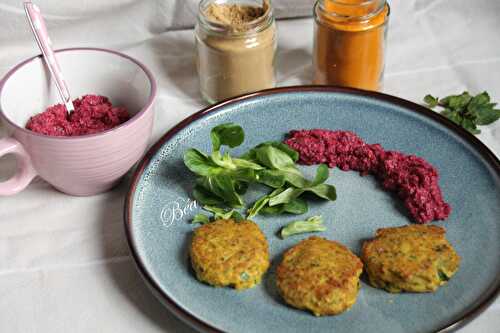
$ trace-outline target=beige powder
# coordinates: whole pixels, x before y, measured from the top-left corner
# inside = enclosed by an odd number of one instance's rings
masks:
[[[204,16],[209,20],[225,27],[225,32],[215,33],[201,27],[197,27],[196,36],[198,59],[198,71],[200,78],[201,92],[208,101],[213,102],[245,93],[273,87],[275,86],[275,74],[274,63],[276,48],[276,28],[274,22],[256,30],[252,22],[268,14],[269,6],[268,1],[261,7],[242,5],[212,3],[205,9]]]
[[[245,31],[249,23],[263,16],[268,8],[267,2],[264,2],[263,7],[259,7],[246,5],[226,4],[218,4],[212,3],[205,10],[205,15],[208,20],[223,25],[232,31]]]

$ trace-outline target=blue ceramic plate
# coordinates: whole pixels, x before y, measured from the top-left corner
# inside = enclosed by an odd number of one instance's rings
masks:
[[[230,100],[201,111],[182,122],[166,134],[147,154],[136,171],[126,203],[125,220],[131,250],[141,272],[156,295],[175,313],[193,326],[203,331],[260,332],[405,332],[449,331],[460,327],[487,306],[498,294],[500,282],[500,164],[491,152],[474,137],[435,113],[410,102],[386,95],[355,90],[324,87],[296,87],[270,90]],[[290,216],[254,218],[269,239],[272,265],[259,287],[240,292],[227,288],[213,288],[196,280],[190,267],[187,248],[194,228],[189,222],[200,209],[188,198],[195,178],[183,164],[182,157],[185,150],[192,146],[204,151],[210,151],[209,131],[213,126],[229,121],[241,124],[247,134],[244,144],[236,150],[235,155],[263,141],[282,140],[290,129],[317,128],[352,130],[369,143],[380,143],[384,148],[421,156],[436,166],[441,175],[440,184],[445,198],[454,209],[447,221],[435,223],[446,228],[448,238],[462,258],[461,268],[448,284],[431,294],[391,294],[363,283],[356,303],[349,311],[337,316],[316,318],[309,313],[291,308],[280,299],[275,286],[274,271],[283,251],[310,235],[301,235],[282,240],[275,236],[278,230],[296,217]],[[334,202],[320,202],[313,204],[307,216],[322,214],[329,230],[318,235],[342,242],[359,255],[362,240],[372,237],[377,228],[405,225],[411,222],[397,199],[379,187],[372,177],[361,177],[355,172],[344,172],[334,169],[328,181],[337,187],[338,199]],[[262,193],[256,190],[246,196],[248,202]],[[316,167],[304,167],[305,174],[311,176]]]

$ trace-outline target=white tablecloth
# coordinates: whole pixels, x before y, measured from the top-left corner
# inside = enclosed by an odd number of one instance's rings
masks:
[[[83,198],[67,196],[56,191],[39,178],[20,194],[0,199],[0,332],[127,332],[192,331],[173,316],[150,294],[140,278],[129,255],[122,220],[123,200],[129,181],[128,177],[116,189],[101,195]],[[487,89],[494,99],[500,101],[500,0],[393,0],[392,5],[385,84],[385,92],[418,102],[429,92],[441,96],[466,90],[476,93]],[[97,0],[55,2],[46,0],[38,2],[48,21],[53,42],[59,47],[78,46],[82,45],[114,48],[142,60],[155,74],[159,85],[153,141],[179,121],[205,106],[199,95],[193,57],[194,52],[193,31],[189,27],[193,21],[194,1],[126,0],[101,1]],[[279,85],[309,84],[311,77],[312,19],[293,19],[279,22],[279,54],[278,59]],[[18,1],[10,0],[0,2],[0,75],[19,61],[37,52]],[[500,302],[499,299],[485,312],[461,332],[498,332],[500,325]],[[309,14],[312,1],[276,1],[281,16]],[[480,138],[499,156],[500,152],[500,121],[494,125],[482,128]],[[4,179],[13,168],[13,161],[7,158],[0,161],[0,179]]]

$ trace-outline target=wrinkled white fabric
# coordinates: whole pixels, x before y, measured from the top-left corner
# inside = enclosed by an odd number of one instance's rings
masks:
[[[122,216],[123,202],[129,181],[128,176],[117,188],[105,194],[84,198],[67,196],[56,191],[39,178],[20,194],[0,199],[0,332],[162,332],[192,332],[189,328],[167,312],[149,292],[140,278],[129,255],[124,234]],[[500,101],[500,25],[498,21],[500,2],[488,0],[393,0],[388,42],[388,53],[384,91],[419,103],[427,92],[442,96],[467,90],[475,93],[487,90],[494,100]],[[153,142],[182,119],[205,106],[199,94],[194,63],[193,23],[197,0],[107,0],[58,1],[37,0],[47,21],[52,40],[57,47],[88,46],[111,48],[122,51],[143,61],[154,73],[159,84]],[[279,50],[278,61],[279,85],[309,84],[311,78],[312,18],[279,21]],[[0,4],[0,76],[21,60],[38,52],[25,20],[20,0],[3,0]],[[496,332],[500,326],[500,301],[498,300],[478,318],[460,332]],[[300,16],[311,13],[313,0],[274,0],[279,17]],[[479,138],[499,156],[500,152],[500,122],[483,128]],[[11,158],[0,159],[0,180],[5,179],[15,165]]]

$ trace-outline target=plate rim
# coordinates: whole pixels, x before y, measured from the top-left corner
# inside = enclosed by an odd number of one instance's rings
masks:
[[[476,150],[493,168],[500,178],[500,161],[490,149],[476,137],[458,125],[438,113],[418,104],[399,97],[379,92],[344,87],[317,85],[300,85],[267,89],[230,98],[204,108],[183,119],[164,134],[150,147],[137,166],[132,176],[128,192],[125,198],[124,211],[124,222],[127,241],[131,255],[140,274],[152,292],[161,302],[165,307],[180,319],[195,329],[204,332],[225,332],[210,323],[200,319],[175,302],[155,281],[146,268],[138,253],[131,228],[132,222],[131,214],[133,205],[133,198],[140,179],[145,169],[161,147],[170,140],[173,136],[196,120],[216,112],[221,108],[259,97],[293,93],[315,92],[330,93],[340,93],[350,95],[366,97],[385,102],[411,110],[447,128],[472,145]],[[495,280],[482,295],[461,314],[433,332],[438,333],[446,333],[453,332],[463,327],[484,311],[500,294],[500,275]]]

